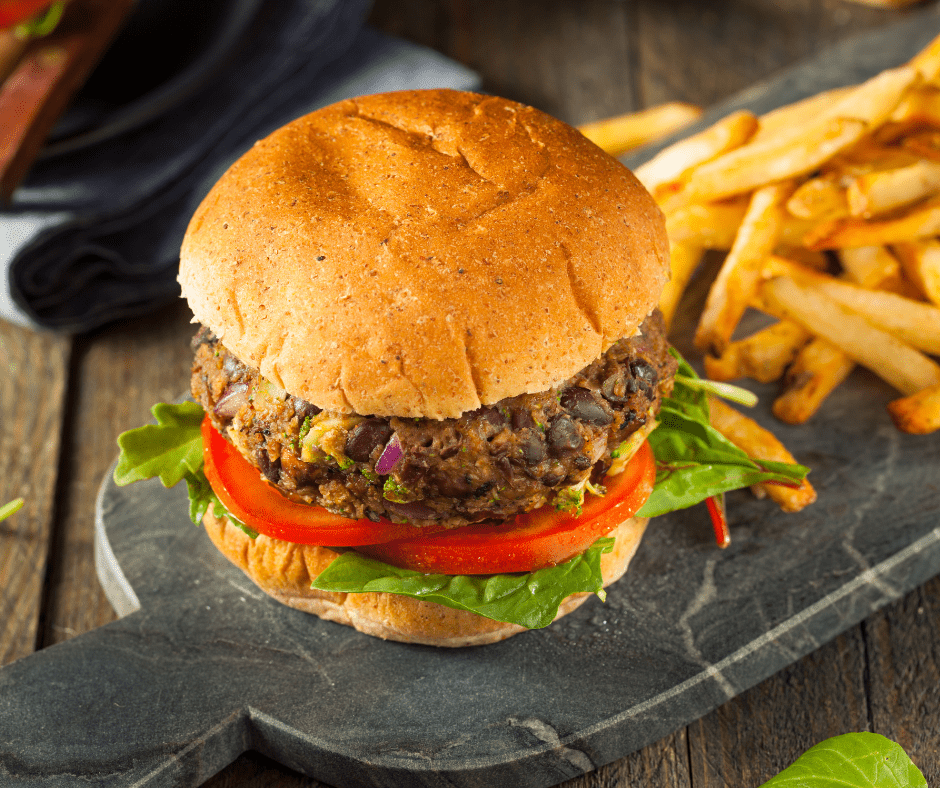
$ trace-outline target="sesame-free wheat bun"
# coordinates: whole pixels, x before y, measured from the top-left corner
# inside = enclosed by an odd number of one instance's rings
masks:
[[[283,603],[383,638],[450,647],[495,642],[522,630],[519,622],[544,621],[573,610],[594,590],[623,575],[647,524],[634,516],[654,483],[652,453],[634,463],[677,368],[656,305],[669,271],[664,217],[633,174],[574,129],[531,107],[491,96],[432,89],[346,100],[298,119],[255,144],[220,179],[193,216],[181,250],[179,282],[201,328],[193,342],[192,394],[205,410],[206,475],[232,516],[210,509],[202,520],[215,545],[265,591]],[[388,566],[444,576],[526,574],[582,556],[605,535],[616,537],[611,552],[579,564],[591,576],[570,586],[560,572],[527,587],[525,605],[542,605],[538,620],[450,599],[456,608],[353,584],[350,594],[310,588],[345,546],[359,552],[333,567],[337,574],[366,555]],[[445,567],[390,551],[432,538],[444,540]],[[620,489],[587,519],[586,491],[601,497],[608,482]],[[471,549],[455,548],[454,532],[482,540]],[[518,622],[506,624],[469,611],[467,606]]]
[[[193,313],[233,354],[276,385],[318,407],[336,412],[450,419],[508,396],[541,391],[573,375],[622,337],[632,335],[655,306],[668,273],[668,250],[663,221],[657,206],[633,175],[574,129],[536,109],[501,98],[444,90],[396,92],[344,101],[295,120],[254,145],[222,177],[195,212],[182,245],[179,280]]]

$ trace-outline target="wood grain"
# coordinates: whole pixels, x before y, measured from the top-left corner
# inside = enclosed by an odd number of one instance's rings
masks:
[[[0,523],[0,664],[5,664],[35,651],[43,597],[43,584],[53,531],[63,417],[66,405],[66,385],[71,341],[65,338],[31,332],[0,321],[0,426],[0,503],[22,496],[26,502],[23,509]]]

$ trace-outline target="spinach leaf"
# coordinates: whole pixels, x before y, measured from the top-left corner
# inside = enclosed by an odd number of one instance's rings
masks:
[[[320,590],[338,592],[390,592],[473,612],[498,621],[517,624],[530,629],[545,627],[553,621],[562,600],[572,594],[582,592],[595,593],[604,598],[600,565],[601,554],[612,550],[614,539],[606,537],[599,540],[584,553],[562,564],[528,573],[481,576],[427,574],[391,566],[352,551],[345,552],[335,560],[314,580],[312,587]]]
[[[878,734],[867,732],[845,734],[828,739],[809,749],[791,765],[765,783],[761,788],[926,788],[927,784],[925,778],[900,745]]]

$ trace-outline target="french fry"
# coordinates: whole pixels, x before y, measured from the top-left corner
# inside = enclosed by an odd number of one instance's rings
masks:
[[[800,350],[786,375],[786,387],[773,403],[772,410],[775,416],[783,422],[791,424],[802,424],[809,420],[817,411],[825,399],[851,372],[856,365],[843,351],[824,339],[815,338]]]
[[[854,178],[845,191],[845,196],[851,216],[871,217],[915,202],[937,193],[940,189],[940,162],[922,160],[911,165],[889,170],[873,172]]]
[[[826,338],[858,363],[868,368],[904,394],[912,394],[924,388],[940,383],[940,366],[922,353],[888,333],[870,324],[865,318],[824,294],[817,288],[801,286],[789,277],[777,277],[764,283],[762,287],[763,295],[769,303],[816,335]]]
[[[913,434],[926,434],[940,430],[940,385],[934,385],[909,396],[897,399],[888,403],[887,408],[892,419],[899,430]]]
[[[733,200],[725,202],[687,205],[666,213],[666,226],[669,239],[675,244],[686,244],[706,249],[726,250],[731,248],[739,227],[747,209],[747,200]]]
[[[771,256],[766,261],[763,271],[765,277],[788,276],[802,286],[809,286],[820,292],[826,298],[862,317],[874,326],[892,334],[905,343],[926,353],[940,354],[940,308],[931,304],[913,300],[884,290],[872,290],[851,284],[776,256]]]
[[[744,339],[729,343],[724,352],[718,357],[706,355],[704,359],[705,372],[711,380],[726,381],[746,377],[765,383],[779,379],[811,336],[803,327],[791,321],[785,320],[776,322]]]
[[[926,130],[917,133],[909,134],[900,141],[901,146],[906,150],[915,155],[933,161],[940,161],[940,132],[930,130]]]
[[[787,202],[787,210],[794,216],[805,219],[812,219],[817,221],[830,220],[849,215],[849,206],[846,191],[834,174],[810,179],[799,186]]]
[[[937,36],[925,47],[909,61],[910,65],[917,69],[922,78],[926,82],[935,82],[940,72],[940,36]]]
[[[940,90],[934,85],[927,83],[915,89],[909,91],[899,103],[890,116],[889,124],[901,124],[908,129],[917,124],[924,124],[940,126]]]
[[[835,103],[853,90],[855,86],[850,86],[832,89],[812,95],[787,105],[776,108],[758,117],[758,130],[750,141],[757,143],[789,133],[793,128],[803,127],[817,119],[821,113],[829,109]]]
[[[581,125],[579,129],[586,137],[613,156],[620,156],[628,151],[656,141],[693,122],[702,115],[701,107],[681,102],[669,102],[635,112]]]
[[[900,271],[900,264],[898,260],[886,247],[878,245],[848,248],[839,251],[839,258],[848,279],[863,287],[870,288],[877,288],[884,282],[898,275]]]
[[[710,419],[714,428],[756,461],[765,460],[789,463],[796,463],[792,455],[774,435],[751,419],[717,398],[711,397],[709,401]],[[797,512],[816,500],[816,492],[810,483],[805,480],[800,486],[795,488],[772,484],[762,484],[757,486],[776,502],[784,512]]]
[[[711,349],[720,355],[727,345],[735,328],[759,286],[762,264],[777,244],[783,218],[784,204],[792,189],[792,183],[782,183],[763,187],[754,192],[733,244],[709,292],[695,337],[695,345],[700,349]]]
[[[704,251],[703,247],[687,244],[670,242],[671,276],[660,295],[659,308],[663,316],[667,329],[671,326],[678,305],[692,275],[701,261]]]
[[[706,129],[666,148],[636,170],[635,174],[648,190],[655,195],[666,185],[677,180],[689,169],[742,144],[753,134],[757,127],[757,120],[753,113],[745,111],[739,111],[730,114]]]
[[[868,221],[858,218],[839,219],[823,223],[807,234],[804,238],[804,244],[811,249],[836,249],[863,246],[895,244],[940,234],[940,194],[920,204],[902,216],[888,219]]]
[[[912,242],[897,244],[894,249],[900,260],[902,268],[908,278],[926,298],[935,304],[940,305],[940,239],[930,239],[922,242]]]
[[[921,78],[917,68],[908,65],[886,70],[842,95],[805,124],[794,125],[781,133],[755,140],[700,166],[692,172],[685,190],[687,199],[714,200],[751,190],[765,184],[809,173],[835,155],[862,139],[866,132],[884,122],[900,101],[906,90]]]

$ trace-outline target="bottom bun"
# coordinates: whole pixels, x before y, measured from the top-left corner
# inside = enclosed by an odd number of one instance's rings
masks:
[[[240,568],[265,592],[284,604],[328,620],[351,626],[363,633],[385,639],[438,646],[459,647],[498,642],[526,629],[518,625],[495,621],[474,613],[391,593],[343,593],[320,591],[309,586],[339,553],[324,547],[291,543],[261,535],[252,539],[226,519],[214,516],[210,510],[204,515],[203,524],[210,538],[223,555]],[[630,518],[608,535],[616,538],[614,548],[600,558],[604,586],[613,583],[624,574],[639,544],[648,521],[644,518]],[[563,599],[555,620],[579,607],[592,594],[578,593]]]

